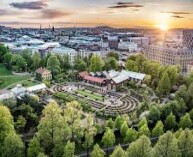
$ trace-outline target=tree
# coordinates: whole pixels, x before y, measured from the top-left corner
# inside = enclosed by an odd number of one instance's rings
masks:
[[[48,60],[47,63],[47,68],[51,71],[53,76],[58,75],[61,71],[60,67],[60,63],[57,57],[58,56],[52,55],[51,55]]]
[[[182,157],[193,157],[192,149],[193,145],[193,136],[192,132],[188,129],[184,129],[186,130],[182,131],[178,139],[178,144],[180,151],[181,149]]]
[[[89,148],[93,145],[94,141],[94,136],[96,133],[96,128],[94,126],[94,120],[91,114],[88,114],[86,118],[86,124],[84,132],[85,140],[83,144],[83,145],[87,150],[87,156],[89,156]]]
[[[0,104],[0,156],[2,156],[2,149],[4,148],[2,148],[4,140],[5,140],[5,137],[11,133],[15,132],[14,127],[13,117],[12,116],[9,109],[7,107]]]
[[[0,62],[1,64],[3,60],[3,56],[7,53],[9,52],[7,51],[9,51],[7,47],[6,47],[2,44],[0,44]]]
[[[165,94],[169,94],[169,93],[171,89],[171,85],[170,80],[167,73],[165,72],[162,77],[158,85],[158,89],[157,87],[159,93],[161,96]]]
[[[148,60],[146,60],[143,64],[143,72],[151,76],[153,81],[154,79],[159,78],[160,70],[162,66],[161,66],[159,62],[152,61]]]
[[[144,124],[148,124],[147,121],[146,117],[143,117],[139,123],[138,125],[138,129],[140,129]]]
[[[188,93],[189,98],[193,99],[193,81],[188,88],[187,95]]]
[[[39,68],[41,60],[40,56],[37,52],[33,54],[32,57],[32,66],[35,71],[38,67]]]
[[[105,156],[105,152],[100,148],[98,144],[95,144],[95,145],[91,154],[91,157],[104,157]]]
[[[131,143],[128,149],[126,150],[127,154],[128,157],[150,157],[152,156],[151,153],[152,155],[151,151],[152,153],[151,143],[148,137],[147,137],[143,135],[144,136],[142,136],[137,140],[136,141]]]
[[[109,120],[108,118],[108,121],[106,123],[106,127],[109,127],[110,129],[114,129],[115,125],[115,123],[112,119],[111,117]]]
[[[185,78],[185,82],[186,84],[188,88],[193,81],[193,72],[189,73],[188,76],[187,74]]]
[[[178,147],[177,139],[175,137],[172,133],[172,132],[169,131],[167,132],[161,136],[160,137],[158,141],[155,146],[155,156],[170,157],[180,157],[180,151]]]
[[[175,65],[171,66],[169,66],[166,71],[167,72],[170,79],[171,86],[175,85],[178,79],[179,79],[180,73],[179,68]]]
[[[152,82],[152,80],[151,75],[146,75],[144,79],[144,83],[148,86],[150,86]]]
[[[21,139],[17,134],[13,132],[13,133],[8,134],[5,138],[4,143],[3,155],[1,156],[5,157],[9,157],[13,156],[14,153],[14,157],[24,157],[24,145]]]
[[[12,69],[16,71],[16,72],[20,72],[28,70],[27,69],[27,63],[25,59],[20,55],[18,54],[14,54],[11,59],[11,61]]]
[[[117,146],[116,146],[113,152],[110,156],[111,157],[127,157],[126,154],[126,153],[122,148],[120,144]]]
[[[120,129],[122,125],[124,122],[124,118],[119,115],[119,116],[116,117],[115,122],[115,128]]]
[[[178,139],[181,134],[183,130],[182,128],[181,128],[177,130],[174,134],[177,139]]]
[[[68,141],[66,145],[65,145],[63,157],[75,157],[74,152],[75,154],[75,143],[73,142]]]
[[[188,102],[188,98],[187,87],[185,85],[181,85],[175,95],[176,100],[177,99],[181,98],[187,103]]]
[[[107,55],[107,58],[113,57],[118,61],[119,60],[119,56],[118,53],[113,52],[109,52]]]
[[[32,58],[32,51],[30,49],[26,49],[22,51],[21,55],[25,60],[28,68],[32,68],[33,61]],[[40,58],[39,57],[39,59],[40,59]]]
[[[77,69],[79,72],[84,71],[87,69],[87,65],[84,60],[83,61],[82,59],[78,65]]]
[[[70,69],[71,67],[70,62],[69,55],[63,55],[63,70],[66,71]]]
[[[135,61],[129,59],[126,61],[126,65],[125,65],[127,70],[132,71],[138,72],[138,67]]]
[[[3,63],[4,63],[7,69],[11,69],[11,60],[13,56],[11,53],[7,53],[3,56],[4,60],[3,58]]]
[[[158,121],[156,125],[153,129],[152,132],[152,136],[154,137],[158,137],[163,134],[164,134],[164,126],[162,122],[163,121]]]
[[[160,111],[157,107],[153,106],[150,110],[148,115],[148,119],[153,123],[157,122],[160,118],[161,113],[160,112]]]
[[[111,128],[106,128],[106,130],[102,138],[102,142],[104,145],[104,146],[108,148],[108,147],[112,146],[115,142],[115,136],[113,130],[109,129]],[[107,149],[107,153],[108,155],[108,151]]]
[[[192,122],[190,118],[190,116],[187,112],[183,117],[181,117],[179,124],[179,125],[182,129],[189,128],[192,126]]]
[[[136,130],[132,128],[128,128],[127,132],[126,133],[124,141],[128,143],[130,143],[136,140],[138,135],[137,136],[137,131]]]
[[[138,56],[137,54],[136,63],[137,64],[139,71],[143,72],[141,71],[143,71],[144,63],[146,60],[147,60],[143,54],[139,54]]]
[[[48,157],[45,153],[41,152],[40,152],[37,157]]]
[[[29,146],[27,152],[27,156],[30,157],[37,157],[40,152],[42,152],[42,150],[38,139],[36,138],[38,137],[35,137],[31,140],[30,141]]]
[[[55,152],[54,151],[54,148],[57,143],[61,144],[61,142],[60,141],[64,139],[69,137],[68,132],[64,135],[62,134],[63,132],[62,127],[63,129],[64,122],[61,120],[63,119],[61,114],[62,112],[62,111],[58,104],[54,102],[50,102],[45,108],[42,112],[43,112],[43,114],[38,126],[38,137],[41,141],[41,143],[46,152],[51,153]]]
[[[118,68],[117,60],[113,57],[112,57],[108,58],[108,60],[106,61],[106,65],[105,66],[106,70],[113,70],[111,69],[115,70],[119,69]]]
[[[128,125],[126,121],[121,125],[120,132],[122,137],[125,137],[126,133],[128,129]]]
[[[74,142],[76,138],[78,141],[78,138],[82,136],[83,132],[82,132],[83,130],[81,126],[81,120],[82,112],[82,108],[80,104],[76,101],[73,101],[66,104],[66,109],[64,111],[64,118],[65,118],[68,125],[70,129],[72,142],[73,140]]]
[[[91,59],[89,60],[91,61],[90,66],[90,70],[94,72],[101,71],[104,65],[104,62],[100,56],[96,55],[92,55]]]
[[[17,119],[16,124],[15,122],[16,129],[20,132],[22,132],[25,126],[27,121],[26,120],[21,114]]]
[[[193,121],[193,109],[191,109],[189,113],[189,115],[192,121]]]
[[[167,116],[165,121],[164,124],[166,125],[164,125],[166,129],[166,130],[170,130],[175,129],[175,128],[177,125],[175,114],[174,116],[173,113],[169,113],[171,114]]]
[[[64,60],[63,56],[59,54],[55,54],[55,55],[60,63],[60,68],[62,72],[63,70],[64,64]]]
[[[147,135],[145,136],[150,137],[151,133],[149,129],[147,124],[144,124],[139,130],[139,136],[143,135]]]

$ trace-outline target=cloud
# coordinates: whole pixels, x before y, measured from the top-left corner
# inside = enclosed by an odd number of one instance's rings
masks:
[[[72,14],[71,12],[66,12],[58,10],[46,9],[45,9],[41,11],[41,14],[39,18],[44,18],[49,19],[60,18],[58,17],[68,16]]]
[[[177,15],[184,15],[193,14],[189,12],[187,12],[175,11],[172,11],[168,12],[161,12],[163,13],[167,13]]]
[[[0,22],[1,25],[27,25],[25,24],[32,25],[39,25],[40,23],[26,22],[10,21],[12,22]]]
[[[0,16],[7,16],[11,15],[9,16],[14,15],[19,15],[21,13],[14,11],[7,10],[1,9],[0,10]]]
[[[0,9],[0,16],[5,15],[7,15],[8,12],[5,10]]]
[[[120,5],[132,5],[134,3],[132,2],[118,2],[115,4]]]
[[[131,10],[137,12],[139,11],[140,11],[140,10],[136,8],[135,10],[135,8]]]
[[[145,6],[137,4],[136,4],[132,2],[117,2],[115,5],[107,7],[111,9],[122,8],[141,8]]]
[[[171,17],[176,18],[185,18],[185,17],[177,15],[174,15]]]
[[[11,6],[18,9],[22,9],[35,10],[39,10],[44,8],[48,6],[47,1],[45,0],[40,0],[36,1],[24,2],[14,2],[10,3],[10,7]]]

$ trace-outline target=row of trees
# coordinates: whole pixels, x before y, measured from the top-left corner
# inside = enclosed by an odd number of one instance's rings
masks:
[[[95,125],[92,115],[87,115],[85,124],[82,124],[82,115],[81,106],[76,102],[67,103],[65,110],[62,109],[54,102],[49,103],[43,111],[43,116],[38,126],[38,131],[30,142],[27,152],[27,156],[31,157],[44,156],[48,155],[50,156],[54,156],[75,157],[76,147],[81,144],[88,152],[95,142],[94,138],[99,130]],[[149,137],[151,137],[151,133],[148,127],[147,121],[144,117],[139,123],[137,132],[133,127],[129,128],[128,125],[127,117],[122,117],[118,116],[114,123],[111,118],[107,122],[105,131],[102,137],[101,143],[103,144],[104,148],[108,148],[112,146],[116,143],[116,137],[113,130],[119,129],[121,135],[126,143],[131,143],[125,152],[119,144],[110,155],[111,157],[124,156],[132,157],[145,156],[159,156],[168,157],[173,156],[178,157],[188,157],[193,156],[192,148],[193,144],[193,136],[192,131],[186,128],[193,126],[187,113],[180,121],[180,125],[182,129],[176,131],[174,134],[170,131],[164,133],[164,124],[159,120],[152,130],[152,137],[161,136],[153,148]],[[12,156],[13,152],[15,157],[20,157],[24,156],[24,150],[25,148],[23,142],[14,129],[13,118],[8,108],[2,105],[0,107],[0,120],[1,124],[0,135],[0,153],[2,157]],[[111,153],[107,150],[105,153],[98,144],[95,144],[91,153],[91,157],[102,157]],[[171,120],[173,118],[166,118],[165,124],[169,125],[173,124]]]
[[[193,147],[193,135],[191,131],[192,130],[186,129],[180,132],[181,133],[174,134],[170,131],[167,132],[161,136],[153,148],[150,139],[146,136],[144,135],[142,136],[134,142],[132,142],[125,152],[124,150],[123,150],[120,145],[116,147],[111,156],[112,157],[118,157],[116,156],[125,157],[152,157],[156,156],[169,157],[189,157],[193,156],[192,145]],[[103,157],[102,155],[99,157]]]
[[[49,54],[44,58],[41,57],[38,52],[31,54],[33,53],[29,50],[25,50],[20,54],[12,54],[12,53],[8,51],[10,50],[2,45],[0,45],[0,52],[1,54],[0,63],[4,63],[5,67],[8,69],[12,69],[13,71],[20,72],[28,71],[30,72],[34,72],[37,68],[42,67],[47,67],[52,73],[54,77],[54,79],[63,79],[66,75],[66,73],[72,70],[83,71],[87,70],[97,72],[95,71],[108,70],[114,69],[117,70],[118,68],[118,64],[117,62],[119,58],[117,53],[112,52],[108,54],[106,59],[105,60],[100,57],[101,56],[95,55],[90,55],[89,57],[81,58],[80,56],[76,56],[74,59],[74,63],[72,65],[68,55],[63,55],[63,56],[56,54],[58,55],[53,55]],[[71,76],[74,72],[72,72],[67,77]]]
[[[149,86],[153,88],[154,90],[157,89],[158,93],[160,96],[169,94],[173,86],[177,84],[179,82],[180,76],[180,70],[179,66],[174,65],[172,66],[164,66],[159,63],[159,62],[148,60],[142,54],[138,54],[140,55],[131,56],[127,59],[126,64],[126,69],[131,71],[140,72],[147,74],[146,78],[145,79],[145,83]]]
[[[7,69],[12,69],[19,72],[24,71],[33,71],[42,66],[42,67],[46,67],[50,69],[51,70],[53,74],[59,74],[59,73],[68,71],[70,69],[75,69],[79,71],[89,70],[94,71],[100,71],[103,69],[109,70],[112,69],[117,69],[118,67],[117,60],[119,59],[118,54],[112,52],[107,55],[107,59],[103,60],[100,56],[96,55],[92,55],[88,57],[82,58],[78,56],[76,57],[74,62],[74,66],[73,67],[70,63],[70,59],[68,55],[61,56],[57,54],[58,55],[50,55],[50,54],[45,58],[41,58],[41,56],[37,53],[33,53],[29,50],[25,50],[20,54],[13,54],[9,51],[10,50],[2,45],[0,45],[0,55],[1,53],[0,63],[4,63]]]

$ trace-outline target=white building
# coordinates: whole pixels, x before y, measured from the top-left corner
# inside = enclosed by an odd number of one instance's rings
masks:
[[[138,50],[138,46],[137,43],[125,41],[120,41],[118,45],[118,49],[123,50],[124,50],[128,51],[133,52]]]
[[[73,64],[76,56],[77,56],[77,51],[73,49],[66,47],[54,47],[51,51],[50,49],[51,54],[58,54],[62,56],[64,55],[68,55],[69,56],[69,60],[70,64]]]
[[[133,42],[138,44],[138,46],[145,46],[149,45],[150,41],[151,40],[147,37],[130,37],[128,38],[127,38],[129,42]]]
[[[102,57],[103,58],[105,58],[110,51],[110,49],[109,48],[105,48],[97,51],[93,51],[86,49],[80,49],[77,54],[83,58],[85,57],[89,57],[89,55],[93,54],[94,55],[98,55]]]

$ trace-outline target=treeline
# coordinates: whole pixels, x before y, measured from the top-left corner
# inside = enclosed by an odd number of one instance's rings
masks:
[[[45,67],[51,71],[54,79],[58,82],[62,82],[65,80],[74,80],[75,78],[76,72],[85,71],[85,70],[94,72],[98,71],[107,70],[119,70],[124,67],[120,67],[118,63],[119,59],[119,54],[112,52],[110,52],[105,59],[100,56],[96,55],[91,55],[87,57],[83,58],[77,55],[74,59],[74,63],[72,65],[68,55],[64,55],[62,56],[58,55],[54,55],[48,54],[44,59],[37,53],[33,53],[29,50],[25,50],[20,54],[12,54],[7,48],[0,44],[0,55],[1,53],[0,63],[4,63],[7,68],[17,72],[23,72],[27,71],[30,72],[34,72],[37,68],[41,67]],[[145,80],[145,84],[146,84],[155,90],[157,90],[160,96],[169,94],[172,89],[173,89],[174,85],[181,83],[180,67],[175,65],[171,66],[164,66],[157,62],[148,60],[141,54],[137,55],[128,57],[125,66],[126,69],[132,71],[139,72],[147,74]]]
[[[175,85],[178,85],[182,83],[181,81],[183,76],[179,75],[181,71],[180,66],[176,65],[165,66],[161,64],[158,62],[149,60],[144,57],[144,55],[140,54],[135,56],[130,56],[127,60],[125,65],[127,70],[144,73],[148,75],[145,78],[144,83],[153,89],[156,90],[158,95],[161,96],[168,95],[173,89]]]
[[[99,71],[103,69],[109,70],[110,69],[116,69],[118,68],[118,64],[117,62],[119,58],[118,54],[112,52],[107,55],[107,59],[103,60],[100,56],[94,55],[90,55],[89,57],[81,58],[80,56],[76,56],[74,59],[74,63],[72,65],[68,55],[51,55],[49,52],[48,55],[44,58],[43,58],[38,54],[40,53],[33,53],[29,50],[27,49],[22,52],[19,54],[12,54],[9,49],[5,47],[1,44],[0,47],[0,63],[4,63],[5,67],[8,69],[12,69],[13,71],[20,72],[26,72],[26,71],[30,72],[34,72],[37,68],[42,67],[47,67],[52,72],[53,76],[55,76],[61,74],[70,70],[75,70],[73,69],[80,71],[88,70],[95,71]]]
[[[0,107],[0,122],[1,126],[0,131],[0,152],[1,156],[5,157],[14,155],[16,157],[20,157],[25,156],[25,151],[27,148],[27,156],[30,157],[44,156],[65,157],[74,157],[76,153],[81,153],[80,150],[85,151],[93,157],[102,157],[106,155],[113,157],[137,157],[148,156],[146,157],[161,156],[166,157],[170,156],[181,157],[188,157],[193,156],[192,146],[193,146],[193,131],[187,128],[192,128],[192,115],[193,111],[190,112],[191,116],[187,113],[181,117],[178,124],[175,115],[171,112],[164,121],[158,120],[153,128],[149,122],[151,118],[147,116],[148,120],[144,117],[138,124],[138,126],[132,127],[133,126],[131,121],[127,115],[123,116],[118,116],[115,120],[109,119],[105,125],[97,124],[92,114],[83,114],[81,105],[75,101],[66,104],[65,108],[61,108],[57,103],[51,102],[45,107],[42,113],[41,119],[37,127],[37,131],[26,148],[20,137],[14,128],[13,118],[8,108],[2,105]],[[117,144],[117,146],[113,152],[103,150],[102,148],[108,148]],[[126,151],[118,144],[130,143]],[[150,138],[159,137],[158,141],[155,143],[151,143]]]

